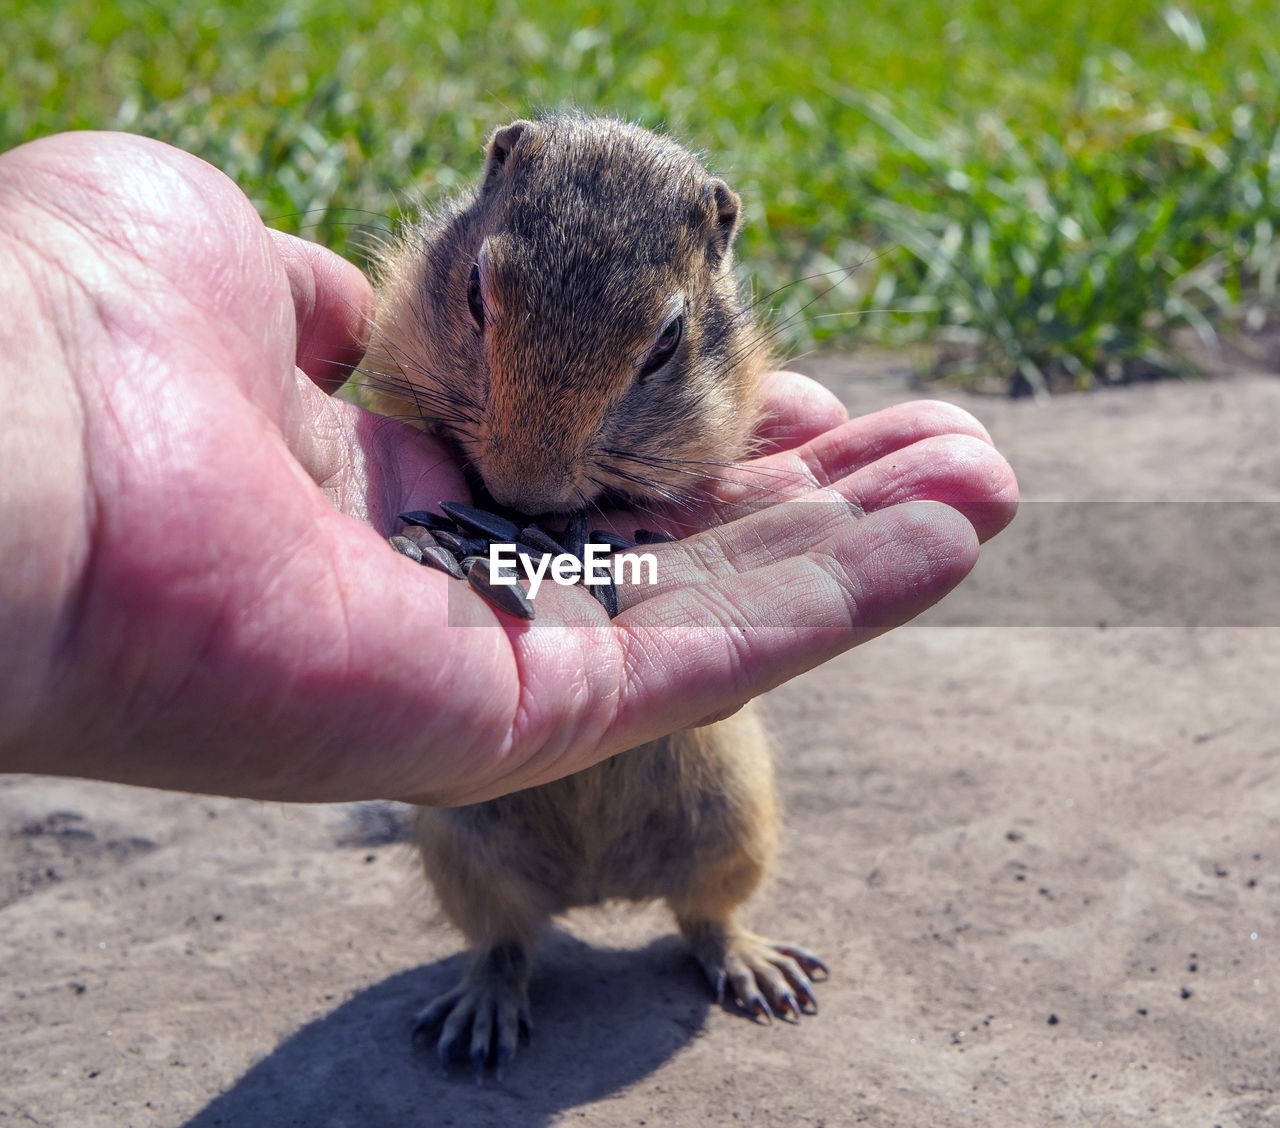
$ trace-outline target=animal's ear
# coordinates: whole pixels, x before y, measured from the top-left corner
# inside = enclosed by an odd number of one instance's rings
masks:
[[[727,257],[740,226],[741,218],[741,204],[739,196],[722,180],[713,178],[710,184],[712,206],[714,213],[708,241],[708,256],[713,267],[718,267]]]
[[[483,176],[483,184],[487,186],[498,177],[522,138],[533,132],[536,127],[528,120],[518,120],[498,129],[491,135],[486,148],[486,159]]]

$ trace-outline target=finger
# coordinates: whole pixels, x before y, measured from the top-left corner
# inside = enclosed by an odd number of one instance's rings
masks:
[[[468,486],[455,456],[432,437],[405,423],[369,412],[355,405],[320,393],[316,388],[306,384],[300,397],[306,422],[289,441],[291,452],[325,491],[335,509],[366,522],[385,537],[398,529],[397,515],[410,509],[432,509],[442,500],[469,497]]]
[[[940,401],[923,400],[904,403],[853,419],[846,425],[821,434],[794,453],[812,471],[816,484],[826,485],[873,461],[925,439],[943,435],[966,435],[991,446],[991,437],[983,425],[971,414],[958,406]]]
[[[288,278],[297,320],[297,366],[325,391],[331,393],[343,384],[363,355],[372,324],[374,305],[372,288],[363,273],[353,264],[321,246],[272,229],[268,229]]]
[[[984,540],[1005,526],[1016,511],[1017,485],[1012,469],[995,450],[984,427],[968,413],[945,403],[925,401],[895,407],[850,421],[794,449],[748,463],[720,481],[697,518],[702,524],[724,523],[767,506],[802,497],[817,489],[832,487],[868,511],[906,500],[939,500],[965,510]]]
[[[762,392],[763,419],[755,434],[761,445],[757,454],[763,455],[793,448],[811,440],[823,433],[847,422],[848,413],[837,397],[816,381],[795,372],[775,371],[765,377]]]
[[[884,457],[826,489],[814,489],[799,499],[752,510],[741,508],[730,520],[673,543],[641,547],[617,555],[623,558],[646,552],[654,557],[655,582],[618,586],[619,604],[624,609],[664,593],[764,568],[790,557],[801,557],[829,539],[843,535],[852,523],[870,513],[909,501],[941,501],[965,515],[982,541],[997,531],[1012,517],[1013,505],[1006,496],[1011,474],[995,449],[969,436],[945,435],[920,441],[904,451]]]
[[[970,435],[956,433],[925,438],[904,449],[889,453],[829,487],[868,512],[909,501],[928,500],[946,503],[968,517],[983,542],[1002,530],[1015,515],[1018,498],[1017,482],[1007,461],[988,443]]]
[[[916,401],[845,421],[794,447],[750,460],[727,470],[716,479],[705,501],[655,524],[677,535],[713,524],[726,522],[762,507],[795,498],[849,477],[860,469],[924,440],[946,436],[967,438],[990,447],[992,442],[985,428],[967,411],[939,401]],[[1000,497],[1016,500],[1016,483],[1005,461],[997,455],[990,466],[998,472]],[[787,381],[779,385],[785,394]]]
[[[728,699],[745,701],[855,645],[911,619],[951,590],[969,571],[978,557],[977,537],[970,522],[952,507],[917,501],[887,509],[846,524],[804,554],[743,573],[667,592],[638,604],[614,622],[621,631],[627,671],[609,742],[622,749],[721,711]],[[653,701],[679,702],[679,718],[668,712],[655,716]]]

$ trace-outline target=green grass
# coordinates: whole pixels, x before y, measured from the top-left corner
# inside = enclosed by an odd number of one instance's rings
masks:
[[[404,6],[296,0],[255,16],[237,6],[67,0],[58,6],[0,0],[0,148],[61,128],[118,127],[161,137],[203,156],[235,177],[269,220],[359,258],[363,233],[388,223],[413,198],[445,195],[473,178],[487,131],[510,118],[570,102],[665,126],[707,153],[748,202],[742,256],[762,292],[773,291],[780,333],[793,349],[866,340],[926,339],[938,343],[936,374],[971,380],[994,375],[1030,390],[1181,371],[1168,342],[1184,327],[1205,336],[1260,319],[1273,307],[1279,251],[1273,229],[1280,179],[1280,25],[1267,2],[1098,5],[1078,0],[854,5],[807,3],[757,5],[659,0],[647,9],[572,0],[548,14],[516,2],[435,0]]]

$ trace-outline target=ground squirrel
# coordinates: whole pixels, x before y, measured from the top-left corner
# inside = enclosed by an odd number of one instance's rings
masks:
[[[740,295],[732,269],[732,248],[740,223],[740,198],[679,144],[632,124],[582,115],[564,115],[500,127],[489,140],[481,182],[473,193],[409,226],[381,252],[377,322],[363,367],[377,386],[374,407],[414,418],[450,443],[493,500],[528,514],[575,511],[593,502],[666,501],[688,497],[708,466],[742,458],[758,419],[760,377],[770,364],[763,334]],[[826,968],[804,948],[762,940],[738,924],[737,912],[768,871],[776,853],[779,819],[771,755],[759,717],[749,708],[724,721],[645,744],[557,782],[467,807],[421,810],[415,824],[418,844],[441,906],[472,944],[472,965],[460,984],[421,1012],[418,1031],[443,1026],[437,1045],[443,1061],[468,1053],[477,1068],[508,1062],[528,1021],[527,986],[536,936],[555,913],[608,899],[664,899],[718,994],[727,988],[750,1014],[792,1016],[816,1009],[810,976]]]

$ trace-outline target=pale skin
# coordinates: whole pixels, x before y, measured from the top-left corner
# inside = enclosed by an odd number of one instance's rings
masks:
[[[200,792],[308,802],[386,797],[433,804],[471,802],[562,776],[666,733],[728,715],[751,697],[915,615],[949,591],[973,566],[980,543],[1012,518],[1017,495],[1013,473],[974,418],[948,405],[916,402],[850,421],[832,395],[795,373],[770,377],[764,451],[739,480],[721,483],[702,519],[715,527],[663,548],[660,586],[623,592],[624,612],[612,622],[582,589],[548,589],[532,626],[504,618],[464,587],[389,550],[396,512],[468,497],[458,466],[443,447],[414,430],[330,397],[361,353],[374,297],[360,270],[322,248],[267,229],[243,194],[220,172],[178,149],[127,135],[79,133],[46,138],[0,157],[0,505],[0,770],[80,776]],[[850,502],[800,507],[788,498]]]

